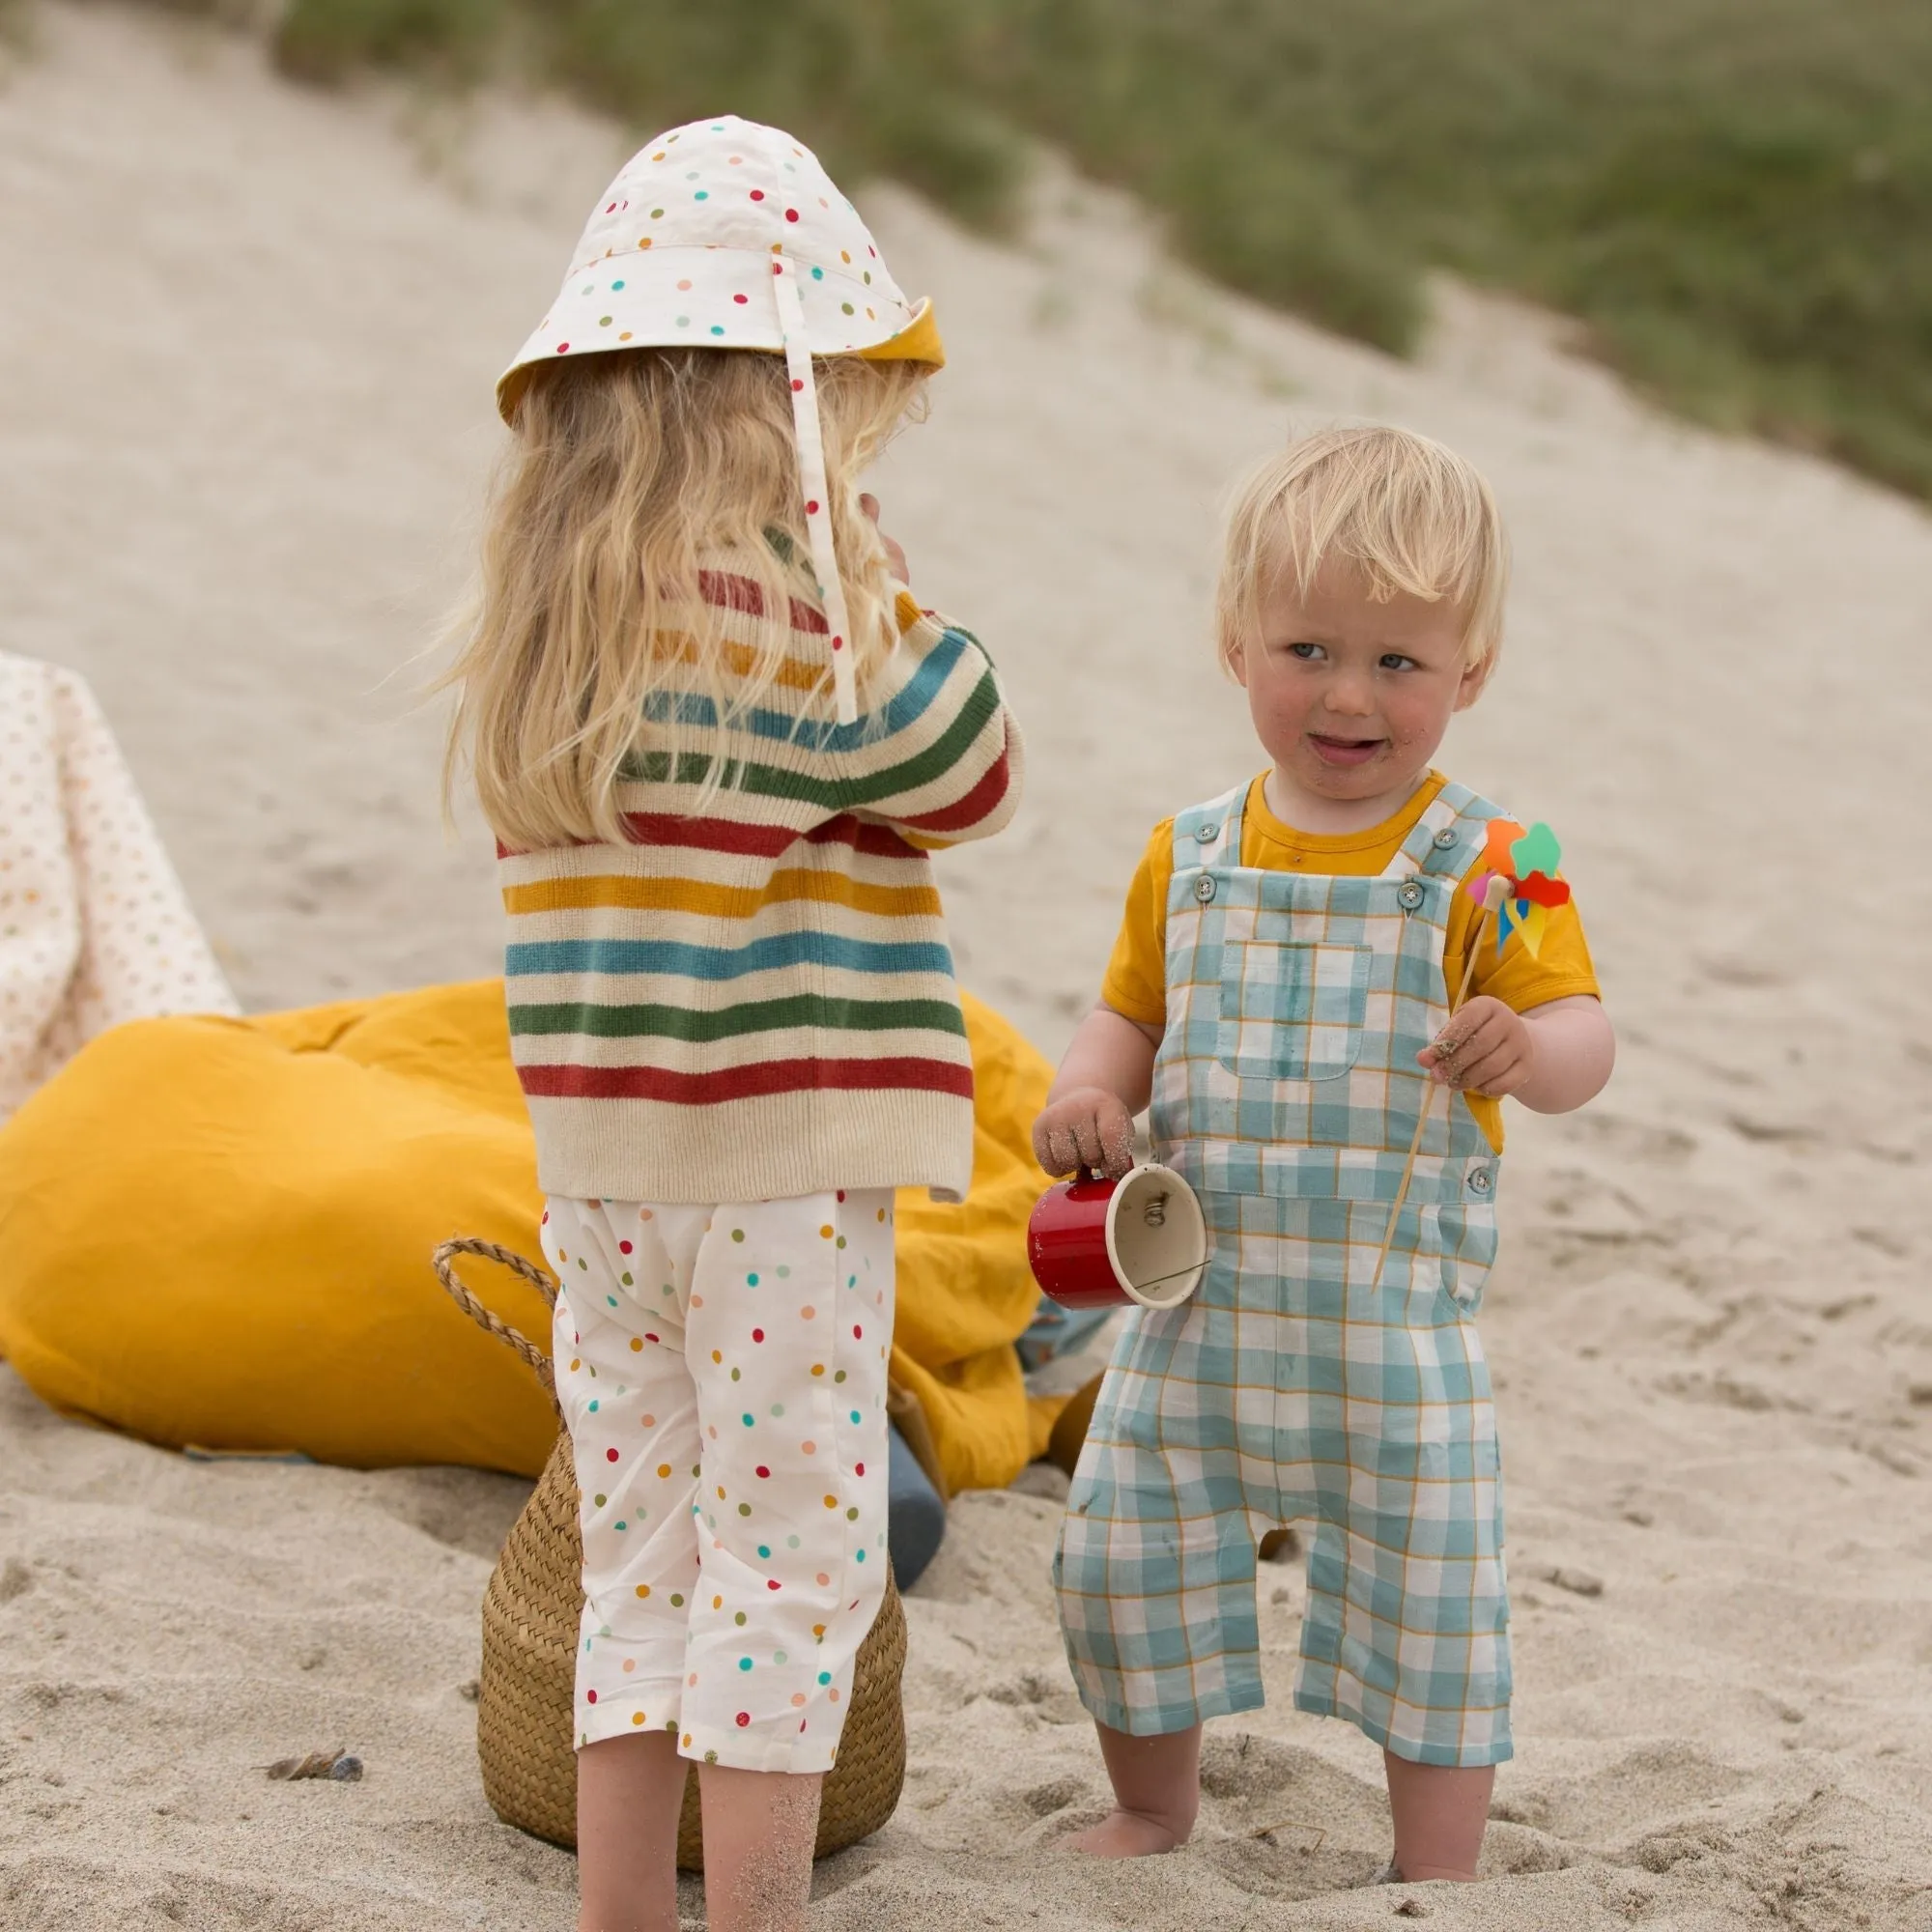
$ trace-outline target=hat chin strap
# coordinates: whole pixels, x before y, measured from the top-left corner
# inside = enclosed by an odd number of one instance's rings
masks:
[[[774,286],[789,378],[807,529],[823,611],[828,626],[838,721],[849,724],[857,721],[856,684],[848,614],[833,539],[825,460],[811,355],[794,266],[782,258],[773,261]]]

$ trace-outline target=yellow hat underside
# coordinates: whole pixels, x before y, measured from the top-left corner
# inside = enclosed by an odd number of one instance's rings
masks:
[[[937,370],[945,365],[946,357],[931,299],[923,297],[913,319],[906,327],[885,342],[856,351],[864,360],[906,360],[923,362]]]

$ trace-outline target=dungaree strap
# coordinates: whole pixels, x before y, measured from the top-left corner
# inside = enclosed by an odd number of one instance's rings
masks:
[[[1384,872],[1385,877],[1423,875],[1461,879],[1476,861],[1483,838],[1482,828],[1490,819],[1502,815],[1501,809],[1459,782],[1447,781],[1420,816]]]
[[[1207,865],[1240,864],[1242,811],[1249,787],[1246,781],[1216,799],[1189,808],[1175,816],[1173,838],[1173,869],[1176,874]]]

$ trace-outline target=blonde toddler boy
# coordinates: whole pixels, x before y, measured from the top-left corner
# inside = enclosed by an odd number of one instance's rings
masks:
[[[1451,717],[1482,694],[1499,650],[1508,554],[1492,493],[1467,462],[1423,437],[1371,426],[1300,440],[1248,478],[1231,517],[1218,600],[1219,651],[1247,696],[1267,770],[1156,828],[1133,882],[1099,1002],[1079,1029],[1033,1133],[1043,1166],[1123,1172],[1132,1161],[1132,1116],[1149,1103],[1155,1155],[1190,1179],[1208,1214],[1211,1260],[1198,1292],[1178,1309],[1131,1316],[1109,1367],[1072,1486],[1054,1572],[1065,1639],[1080,1694],[1096,1720],[1116,1809],[1074,1844],[1105,1857],[1169,1851],[1186,1840],[1196,1816],[1202,1721],[1262,1704],[1256,1602],[1256,1539],[1289,1520],[1312,1524],[1296,1707],[1349,1719],[1383,1748],[1395,1834],[1394,1874],[1411,1881],[1474,1878],[1495,1764],[1510,1756],[1510,1675],[1497,1432],[1476,1314],[1493,1254],[1505,1096],[1547,1114],[1580,1107],[1608,1079],[1614,1045],[1574,903],[1552,910],[1537,955],[1517,939],[1497,950],[1494,922],[1467,891],[1497,808],[1431,768]],[[1406,1191],[1400,1180],[1422,1114],[1428,1118]],[[1450,1012],[1473,949],[1470,998]]]

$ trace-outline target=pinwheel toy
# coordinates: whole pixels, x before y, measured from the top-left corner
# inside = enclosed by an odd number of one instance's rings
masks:
[[[1450,1009],[1451,1018],[1466,1001],[1480,949],[1483,918],[1493,912],[1496,922],[1496,950],[1500,955],[1513,933],[1532,957],[1539,957],[1549,911],[1570,901],[1571,888],[1556,876],[1561,855],[1559,842],[1548,825],[1539,822],[1526,829],[1513,820],[1498,818],[1488,823],[1483,870],[1470,878],[1465,888],[1482,908],[1469,940],[1467,961]],[[1433,1087],[1425,1094],[1379,1253],[1373,1287],[1379,1285],[1431,1110]],[[1437,1048],[1445,1059],[1451,1049]]]
[[[1471,879],[1466,890],[1487,910],[1492,908],[1491,886],[1500,880],[1503,889],[1492,904],[1497,916],[1497,952],[1501,952],[1514,931],[1533,958],[1538,956],[1549,910],[1569,902],[1571,887],[1555,875],[1560,862],[1560,845],[1549,826],[1539,822],[1527,830],[1511,820],[1497,818],[1489,823],[1484,855],[1485,871]],[[1463,991],[1454,1005],[1460,1006],[1471,975],[1465,970]],[[1470,951],[1471,969],[1477,952],[1473,942]]]

